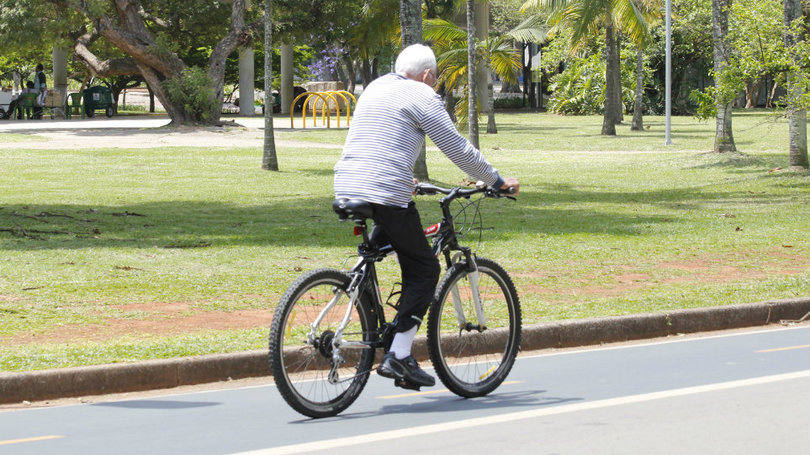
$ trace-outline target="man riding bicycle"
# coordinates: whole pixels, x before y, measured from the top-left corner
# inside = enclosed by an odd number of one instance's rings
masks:
[[[334,187],[336,197],[365,201],[373,207],[373,221],[379,226],[397,254],[402,274],[402,292],[395,320],[396,332],[390,349],[377,369],[379,375],[424,386],[435,386],[435,379],[420,368],[411,354],[413,340],[434,295],[440,273],[440,267],[427,242],[418,212],[412,199],[415,183],[413,168],[423,146],[426,133],[446,156],[468,175],[497,189],[510,190],[517,194],[520,185],[516,178],[503,179],[471,143],[460,135],[445,109],[441,98],[433,89],[437,76],[437,63],[433,51],[427,46],[416,44],[405,48],[396,59],[395,72],[378,78],[366,87],[357,104],[341,158],[335,166]]]

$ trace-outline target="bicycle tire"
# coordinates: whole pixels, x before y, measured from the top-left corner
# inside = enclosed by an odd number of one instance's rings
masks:
[[[482,332],[475,330],[462,330],[459,326],[452,294],[452,288],[470,276],[466,262],[455,263],[445,274],[437,290],[434,302],[430,308],[427,333],[430,356],[438,377],[449,390],[460,396],[469,398],[484,396],[495,390],[505,379],[513,367],[521,343],[521,311],[519,299],[514,284],[505,270],[492,260],[480,257],[476,261],[479,272],[481,285],[494,285],[480,293],[487,320],[487,328]],[[463,312],[468,321],[477,319],[470,294],[466,305],[462,303]],[[494,326],[505,323],[505,328]],[[471,373],[472,380],[467,380]]]
[[[284,399],[294,410],[308,417],[321,418],[337,415],[353,403],[366,385],[374,359],[374,348],[341,350],[349,365],[340,368],[349,374],[349,378],[338,384],[329,383],[327,370],[331,365],[331,348],[321,348],[309,344],[305,341],[310,325],[325,306],[318,306],[323,296],[311,291],[322,286],[332,290],[332,297],[326,294],[326,302],[332,298],[336,289],[344,291],[343,297],[324,317],[319,327],[318,340],[327,339],[327,332],[337,326],[345,313],[349,299],[345,292],[351,280],[346,273],[332,269],[319,269],[304,274],[292,283],[282,298],[275,312],[269,336],[269,363],[277,388]],[[352,312],[352,320],[360,323],[360,333],[350,332],[349,326],[344,334],[344,340],[349,336],[356,340],[371,341],[376,330],[376,320],[366,293],[362,293]],[[314,394],[321,391],[322,399],[304,396],[305,388]],[[344,383],[349,383],[342,391],[337,387]],[[298,310],[303,312],[303,318],[298,318]],[[323,332],[319,330],[327,326],[331,327]],[[296,320],[300,321],[300,326],[293,325]],[[334,389],[334,396],[328,393]],[[324,346],[332,346],[327,341]],[[356,324],[351,330],[357,330]],[[301,367],[292,371],[297,366]]]

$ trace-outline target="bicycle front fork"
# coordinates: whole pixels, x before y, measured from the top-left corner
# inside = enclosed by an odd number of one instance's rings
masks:
[[[459,331],[466,330],[468,331],[475,330],[482,333],[486,328],[486,317],[481,300],[479,287],[480,281],[480,273],[473,254],[466,254],[467,260],[467,265],[470,271],[468,275],[471,296],[478,324],[474,325],[468,322],[463,310],[463,305],[458,286],[458,280],[451,289],[453,304],[457,319]],[[458,252],[453,259],[453,263],[460,262],[465,252]]]

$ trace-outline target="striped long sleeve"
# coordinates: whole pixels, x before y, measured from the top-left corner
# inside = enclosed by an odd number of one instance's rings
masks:
[[[503,183],[498,173],[469,141],[460,135],[444,108],[441,98],[426,84],[408,79],[398,74],[388,74],[371,83],[359,99],[341,158],[335,166],[334,188],[336,197],[354,198],[374,203],[404,207],[410,202],[413,189],[413,168],[427,134],[447,157],[472,178],[494,186]]]

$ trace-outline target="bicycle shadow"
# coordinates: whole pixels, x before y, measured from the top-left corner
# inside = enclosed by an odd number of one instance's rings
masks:
[[[458,413],[466,411],[486,411],[515,408],[521,409],[553,406],[571,402],[584,401],[582,397],[560,397],[540,396],[548,391],[542,390],[527,390],[522,391],[495,393],[480,398],[463,398],[450,394],[426,396],[419,397],[428,400],[407,404],[384,405],[375,411],[349,412],[333,417],[321,419],[301,419],[288,422],[292,424],[316,424],[340,421],[348,421],[400,414],[429,413]]]

